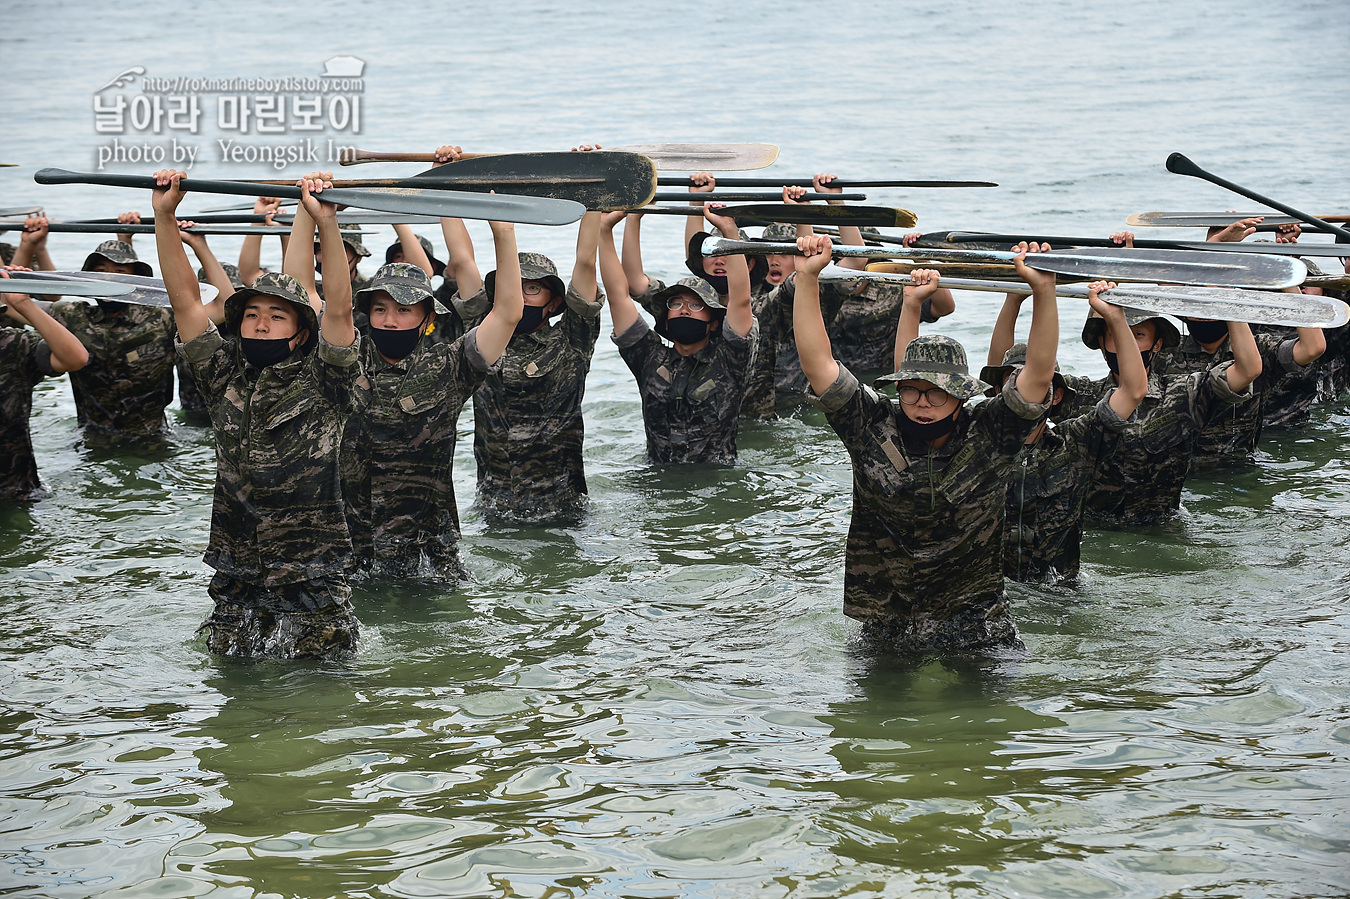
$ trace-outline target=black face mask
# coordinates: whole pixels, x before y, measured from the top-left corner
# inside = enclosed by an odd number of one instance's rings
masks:
[[[668,337],[675,343],[687,345],[696,344],[708,336],[712,322],[699,320],[691,317],[667,317],[665,329]]]
[[[955,429],[958,410],[951,415],[931,423],[921,423],[911,419],[901,411],[897,417],[900,428],[906,435],[928,442],[934,441],[951,433]]]
[[[266,339],[241,337],[243,353],[247,361],[255,367],[260,369],[284,361],[291,355],[290,338]]]
[[[537,306],[525,305],[523,308],[522,317],[515,328],[514,335],[528,334],[541,327],[545,320],[545,314],[546,306]]]
[[[1114,374],[1119,374],[1119,368],[1118,355],[1103,349],[1102,352],[1109,369]],[[1146,370],[1150,368],[1153,355],[1153,351],[1141,351],[1142,362]]]
[[[120,313],[126,309],[128,305],[127,303],[109,300],[97,297],[96,301],[98,306],[107,314],[115,315]]]
[[[719,296],[726,296],[728,292],[728,283],[725,275],[714,275],[706,273],[700,273],[699,277],[712,286]]]
[[[1189,334],[1197,343],[1204,344],[1220,341],[1229,334],[1228,324],[1224,321],[1196,321],[1186,320],[1185,325]]]
[[[397,360],[404,358],[412,352],[417,345],[422,334],[423,325],[408,329],[392,329],[372,328],[370,332],[371,339],[380,355],[388,359]]]

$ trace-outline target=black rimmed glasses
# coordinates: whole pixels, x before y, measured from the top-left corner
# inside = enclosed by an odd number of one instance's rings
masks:
[[[907,405],[913,405],[917,404],[921,395],[925,397],[929,405],[937,407],[945,404],[952,397],[947,391],[939,387],[933,387],[926,390],[911,386],[900,386],[898,390],[900,401]]]
[[[689,296],[673,296],[667,300],[667,308],[671,311],[676,311],[682,308],[686,308],[693,313],[697,313],[706,309],[707,305],[702,301],[696,298]]]

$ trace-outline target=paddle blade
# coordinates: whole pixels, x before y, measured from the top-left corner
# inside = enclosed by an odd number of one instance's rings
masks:
[[[1165,164],[1166,170],[1172,173],[1204,178],[1208,174],[1186,156],[1178,152],[1174,152],[1168,156]]]
[[[639,154],[605,151],[503,154],[466,159],[420,172],[405,182],[410,186],[440,187],[475,192],[495,191],[500,194],[567,199],[582,203],[588,210],[605,211],[634,208],[650,203],[656,188],[656,169],[651,160]]]
[[[700,144],[696,143],[661,143],[649,144],[627,145],[610,149],[644,155],[651,159],[658,170],[693,171],[736,171],[760,169],[771,165],[779,156],[779,147],[765,143]]]
[[[133,285],[127,284],[100,283],[84,280],[64,280],[27,278],[20,275],[0,280],[0,293],[9,293],[93,297],[116,297],[131,293],[136,289]]]

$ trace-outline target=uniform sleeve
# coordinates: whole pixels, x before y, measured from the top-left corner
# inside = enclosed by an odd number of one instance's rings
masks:
[[[889,412],[890,400],[871,387],[862,385],[852,373],[841,364],[835,381],[818,397],[808,395],[810,402],[824,411],[827,420],[846,447],[851,449],[862,445],[869,438],[871,422]]]
[[[613,341],[617,346],[622,357],[632,373],[640,380],[645,364],[652,354],[660,348],[660,340],[640,316],[632,325],[621,334],[613,335]]]
[[[666,285],[661,280],[649,277],[648,289],[639,295],[632,296],[633,301],[652,316],[657,317],[664,312],[654,301],[656,294],[665,289]]]
[[[473,327],[481,323],[488,313],[490,306],[485,287],[481,287],[476,293],[466,299],[457,291],[451,301],[453,307],[464,322],[466,327]]]
[[[1251,384],[1243,393],[1236,393],[1229,387],[1226,374],[1234,363],[1229,360],[1206,371],[1193,373],[1190,377],[1189,391],[1192,418],[1202,427],[1208,424],[1228,409],[1250,399],[1255,395]]]
[[[1053,396],[1053,383],[1043,402],[1037,403],[1029,402],[1020,396],[1014,384],[1016,378],[1008,378],[1000,392],[994,399],[979,404],[969,413],[974,415],[976,426],[983,431],[999,452],[1011,458],[1021,449],[1027,437],[1039,421],[1047,415]]]
[[[748,374],[754,363],[759,348],[759,321],[752,316],[752,327],[744,337],[738,335],[723,322],[720,330],[719,353],[725,358],[728,370]]]
[[[364,371],[360,361],[360,339],[347,347],[338,347],[328,343],[321,332],[317,348],[312,358],[311,369],[315,376],[320,394],[329,402],[342,411],[349,412],[355,407],[357,380],[362,379]]]
[[[1310,362],[1307,366],[1301,365],[1294,359],[1294,350],[1297,343],[1297,338],[1283,340],[1268,358],[1263,352],[1263,362],[1270,372],[1297,373],[1306,371],[1314,363]]]
[[[233,372],[233,362],[225,340],[213,322],[202,334],[184,344],[175,337],[176,351],[188,364],[204,397],[213,397],[221,394]]]
[[[601,330],[600,314],[606,299],[603,290],[597,287],[595,302],[587,302],[570,284],[565,297],[565,306],[563,314],[563,323],[570,345],[588,357],[592,356]]]

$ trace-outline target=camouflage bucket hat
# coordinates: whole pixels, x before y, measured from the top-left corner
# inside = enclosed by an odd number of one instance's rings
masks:
[[[726,309],[715,289],[705,279],[688,277],[681,280],[656,293],[651,302],[663,310],[657,319],[655,330],[661,336],[668,337],[666,327],[669,311],[665,307],[666,302],[673,296],[684,293],[692,293],[713,312],[715,319],[725,318]]]
[[[565,297],[567,290],[566,286],[558,274],[556,265],[544,254],[520,252],[518,256],[522,281],[543,281],[557,298]],[[495,298],[495,282],[496,270],[484,277],[484,288],[490,301]],[[560,306],[558,312],[562,312]]]
[[[763,229],[760,239],[764,241],[777,242],[791,242],[795,243],[797,239],[796,226],[784,223],[772,223]]]
[[[1025,367],[1028,349],[1026,344],[1019,343],[1010,348],[1004,355],[1001,366],[984,366],[981,371],[980,379],[992,385],[996,385],[1006,378],[1013,369]],[[1053,386],[1064,390],[1061,402],[1073,406],[1077,395],[1075,390],[1067,384],[1056,363],[1053,379]],[[993,397],[997,392],[997,386],[992,386],[984,392],[986,396]]]
[[[433,301],[434,312],[444,315],[448,310],[436,299],[430,279],[422,269],[410,263],[392,263],[379,267],[369,285],[356,293],[355,304],[358,311],[368,315],[376,292],[384,291],[399,305],[412,306],[429,299]]]
[[[145,277],[153,277],[153,271],[150,265],[139,260],[131,244],[115,239],[102,242],[95,250],[88,255],[82,266],[82,271],[90,271],[97,259],[101,258],[118,265],[132,265],[134,274]]]
[[[227,277],[236,291],[245,287],[240,271],[236,265],[229,263],[220,263]],[[202,283],[208,283],[208,278],[204,267],[197,270],[197,280]]]
[[[434,254],[434,248],[430,240],[420,235],[416,235],[417,239],[427,256],[432,266],[433,276],[441,276],[446,268],[446,264],[437,259]],[[394,256],[402,253],[402,241],[396,241],[385,250],[385,265],[392,264],[394,260]]]
[[[317,345],[319,333],[318,317],[310,303],[305,289],[298,280],[286,274],[269,272],[262,275],[251,286],[237,291],[225,300],[225,315],[224,332],[231,336],[238,336],[245,308],[249,299],[259,295],[272,296],[289,302],[297,311],[299,318],[299,328],[308,329],[308,338],[301,348],[307,353]]]
[[[879,387],[883,384],[908,380],[919,380],[931,382],[964,402],[989,388],[989,384],[970,375],[965,350],[958,342],[951,338],[939,335],[919,336],[910,341],[905,351],[901,367],[895,373],[876,379],[874,384]]]
[[[1159,314],[1131,307],[1121,307],[1124,311],[1127,325],[1132,328],[1143,322],[1151,320],[1155,322],[1157,337],[1162,338],[1162,348],[1175,347],[1181,342],[1180,330],[1170,320]],[[1105,319],[1091,312],[1082,330],[1082,342],[1091,349],[1100,349],[1102,338],[1106,329]]]
[[[353,224],[339,225],[339,232],[343,243],[350,247],[357,253],[358,257],[367,257],[371,255],[370,251],[365,247],[361,239],[364,233],[360,229],[361,225]],[[317,257],[320,243],[319,237],[316,231],[314,242]]]
[[[687,250],[686,267],[694,276],[703,279],[708,279],[714,276],[707,275],[703,268],[704,257],[702,248],[707,239],[716,237],[720,239],[721,235],[710,232],[700,231],[691,237]],[[767,259],[763,256],[749,256],[751,263],[750,274],[752,289],[762,283],[768,272]],[[738,239],[745,242],[750,239],[743,229],[738,229]],[[795,242],[795,233],[791,239]]]

